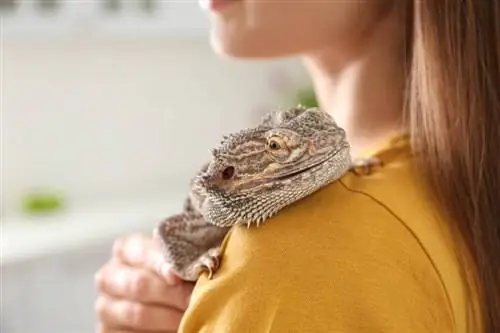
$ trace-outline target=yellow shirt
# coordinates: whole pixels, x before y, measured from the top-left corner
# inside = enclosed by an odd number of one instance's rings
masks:
[[[211,281],[202,275],[193,292],[190,305],[181,324],[180,333],[204,332],[259,333],[269,332],[284,333],[300,332],[371,333],[377,332],[417,333],[464,333],[466,325],[466,305],[465,290],[446,225],[432,202],[425,193],[419,173],[413,162],[407,137],[400,137],[370,153],[381,158],[385,165],[369,175],[346,174],[343,178],[285,209],[259,227],[236,226],[224,241],[222,266]]]

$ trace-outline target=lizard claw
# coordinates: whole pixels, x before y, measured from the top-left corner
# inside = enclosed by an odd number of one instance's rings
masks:
[[[208,277],[206,277],[210,280],[212,279],[214,272],[214,270],[209,267],[208,268]]]
[[[371,174],[373,170],[373,168],[382,166],[382,164],[383,164],[381,159],[377,157],[369,157],[367,158],[363,158],[357,159],[353,162],[351,167],[350,169],[354,174],[359,175],[363,175],[361,174],[367,175]]]
[[[212,279],[214,275],[220,266],[220,251],[217,249],[212,249],[198,259],[198,262],[196,266],[200,274],[205,270],[208,274],[208,280]]]

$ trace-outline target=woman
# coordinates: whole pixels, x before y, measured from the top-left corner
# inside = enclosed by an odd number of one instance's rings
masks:
[[[112,260],[97,273],[96,280],[101,293],[97,303],[101,332],[164,332],[173,331],[190,332],[500,332],[500,94],[500,2],[468,0],[272,1],[244,0],[211,0],[209,4],[214,48],[219,54],[241,58],[302,56],[312,77],[321,107],[332,115],[346,131],[355,156],[378,156],[384,165],[367,175],[348,174],[340,180],[291,207],[259,229],[235,228],[224,242],[223,266],[212,281],[201,277],[191,296],[192,285],[180,281],[161,266],[161,259],[148,238],[133,236],[118,240]]]

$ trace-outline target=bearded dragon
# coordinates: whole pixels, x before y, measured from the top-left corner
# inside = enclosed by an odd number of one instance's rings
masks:
[[[154,238],[160,243],[166,262],[170,264],[173,271],[186,281],[196,281],[202,271],[207,271],[210,280],[220,265],[220,244],[232,226],[240,224],[257,226],[288,206],[336,180],[355,166],[366,165],[378,162],[371,160],[353,163],[350,154],[350,147],[346,139],[345,131],[339,127],[329,114],[317,108],[298,107],[274,111],[265,116],[258,126],[225,136],[219,147],[212,149],[212,158],[191,181],[191,190],[185,202],[183,212],[167,218],[158,224],[154,231]]]

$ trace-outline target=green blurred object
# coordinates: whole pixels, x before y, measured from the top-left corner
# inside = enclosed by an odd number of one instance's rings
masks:
[[[299,91],[296,98],[297,99],[297,103],[306,107],[318,107],[318,104],[316,96],[314,90],[311,88],[310,88]]]
[[[22,200],[22,208],[24,212],[31,214],[40,214],[51,213],[59,210],[63,208],[64,204],[64,200],[63,196],[49,191],[41,191],[39,192],[34,192],[26,195]]]

